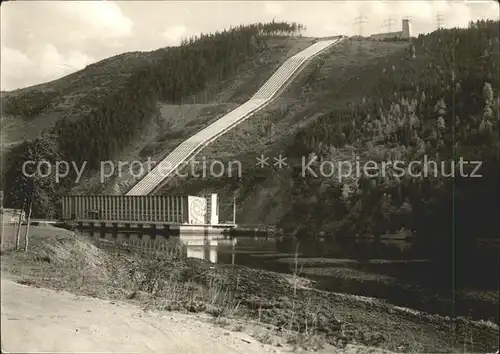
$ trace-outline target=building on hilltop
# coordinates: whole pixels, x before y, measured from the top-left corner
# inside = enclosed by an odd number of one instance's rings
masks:
[[[402,31],[373,34],[369,37],[371,38],[380,40],[381,39],[390,39],[394,38],[407,39],[411,38],[411,23],[409,19],[403,19],[402,22]]]

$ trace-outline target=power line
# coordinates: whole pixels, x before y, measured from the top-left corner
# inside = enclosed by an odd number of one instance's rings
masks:
[[[396,21],[394,18],[389,17],[389,18],[383,21],[383,27],[387,27],[389,33],[392,32],[392,26],[395,25]]]
[[[437,14],[436,18],[437,28],[437,29],[441,29],[443,26],[444,21],[444,17],[440,14]]]
[[[357,25],[358,25],[359,31],[359,36],[362,36],[363,24],[368,22],[368,21],[367,17],[363,16],[362,12],[361,14],[360,12],[360,16],[356,17],[354,20],[354,24]]]

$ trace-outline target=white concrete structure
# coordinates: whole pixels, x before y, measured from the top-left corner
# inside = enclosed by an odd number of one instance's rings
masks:
[[[412,33],[411,28],[411,23],[409,19],[403,19],[402,22],[402,31],[373,34],[370,37],[374,39],[390,39],[394,38],[407,39],[411,38]]]
[[[62,196],[62,221],[82,221],[100,223],[110,223],[148,224],[163,223],[168,224],[219,225],[219,207],[217,194],[210,194],[205,196],[174,195],[164,196],[153,195],[145,196],[108,196],[104,195]]]
[[[207,211],[206,215],[207,217],[206,224],[214,225],[218,225],[219,223],[219,210],[218,195],[216,194],[211,194],[206,196],[207,204]]]
[[[270,78],[257,92],[251,99],[183,142],[153,169],[145,176],[126,194],[127,196],[142,195],[148,195],[153,193],[163,186],[163,185],[177,168],[181,167],[183,163],[193,157],[207,145],[261,109],[273,99],[277,93],[302,66],[306,62],[327,48],[341,41],[342,37],[334,39],[324,40],[318,41],[301,52],[288,59]]]
[[[189,224],[202,224],[202,225],[206,223],[207,201],[204,197],[188,196],[188,216]]]

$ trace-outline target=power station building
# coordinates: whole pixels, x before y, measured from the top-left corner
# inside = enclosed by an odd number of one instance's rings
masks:
[[[412,35],[411,27],[411,23],[409,19],[403,19],[402,22],[402,31],[373,34],[370,37],[370,38],[379,40],[384,39],[392,39],[396,38],[403,39],[410,39]]]
[[[162,196],[137,196],[81,195],[65,196],[62,200],[62,220],[67,221],[131,222],[140,223],[144,222],[172,224],[207,225],[219,225],[219,207],[217,193],[203,196],[174,195]]]

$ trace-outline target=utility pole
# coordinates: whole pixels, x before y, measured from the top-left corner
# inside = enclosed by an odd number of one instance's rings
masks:
[[[368,20],[364,15],[363,17],[362,11],[359,16],[354,19],[354,24],[359,26],[358,27],[359,33],[358,31],[359,36],[362,36],[363,32],[363,24],[368,22]]]
[[[383,21],[383,27],[387,27],[389,33],[392,32],[392,26],[395,25],[396,21],[394,18],[389,17],[389,18]]]
[[[234,195],[233,200],[233,224],[236,225],[236,198]]]
[[[3,198],[4,196],[3,191],[0,191],[0,249],[4,248],[3,247],[3,232],[4,226],[3,213],[4,215],[3,206]]]
[[[436,19],[437,29],[441,29],[443,26],[444,21],[444,17],[440,14],[437,14]]]

